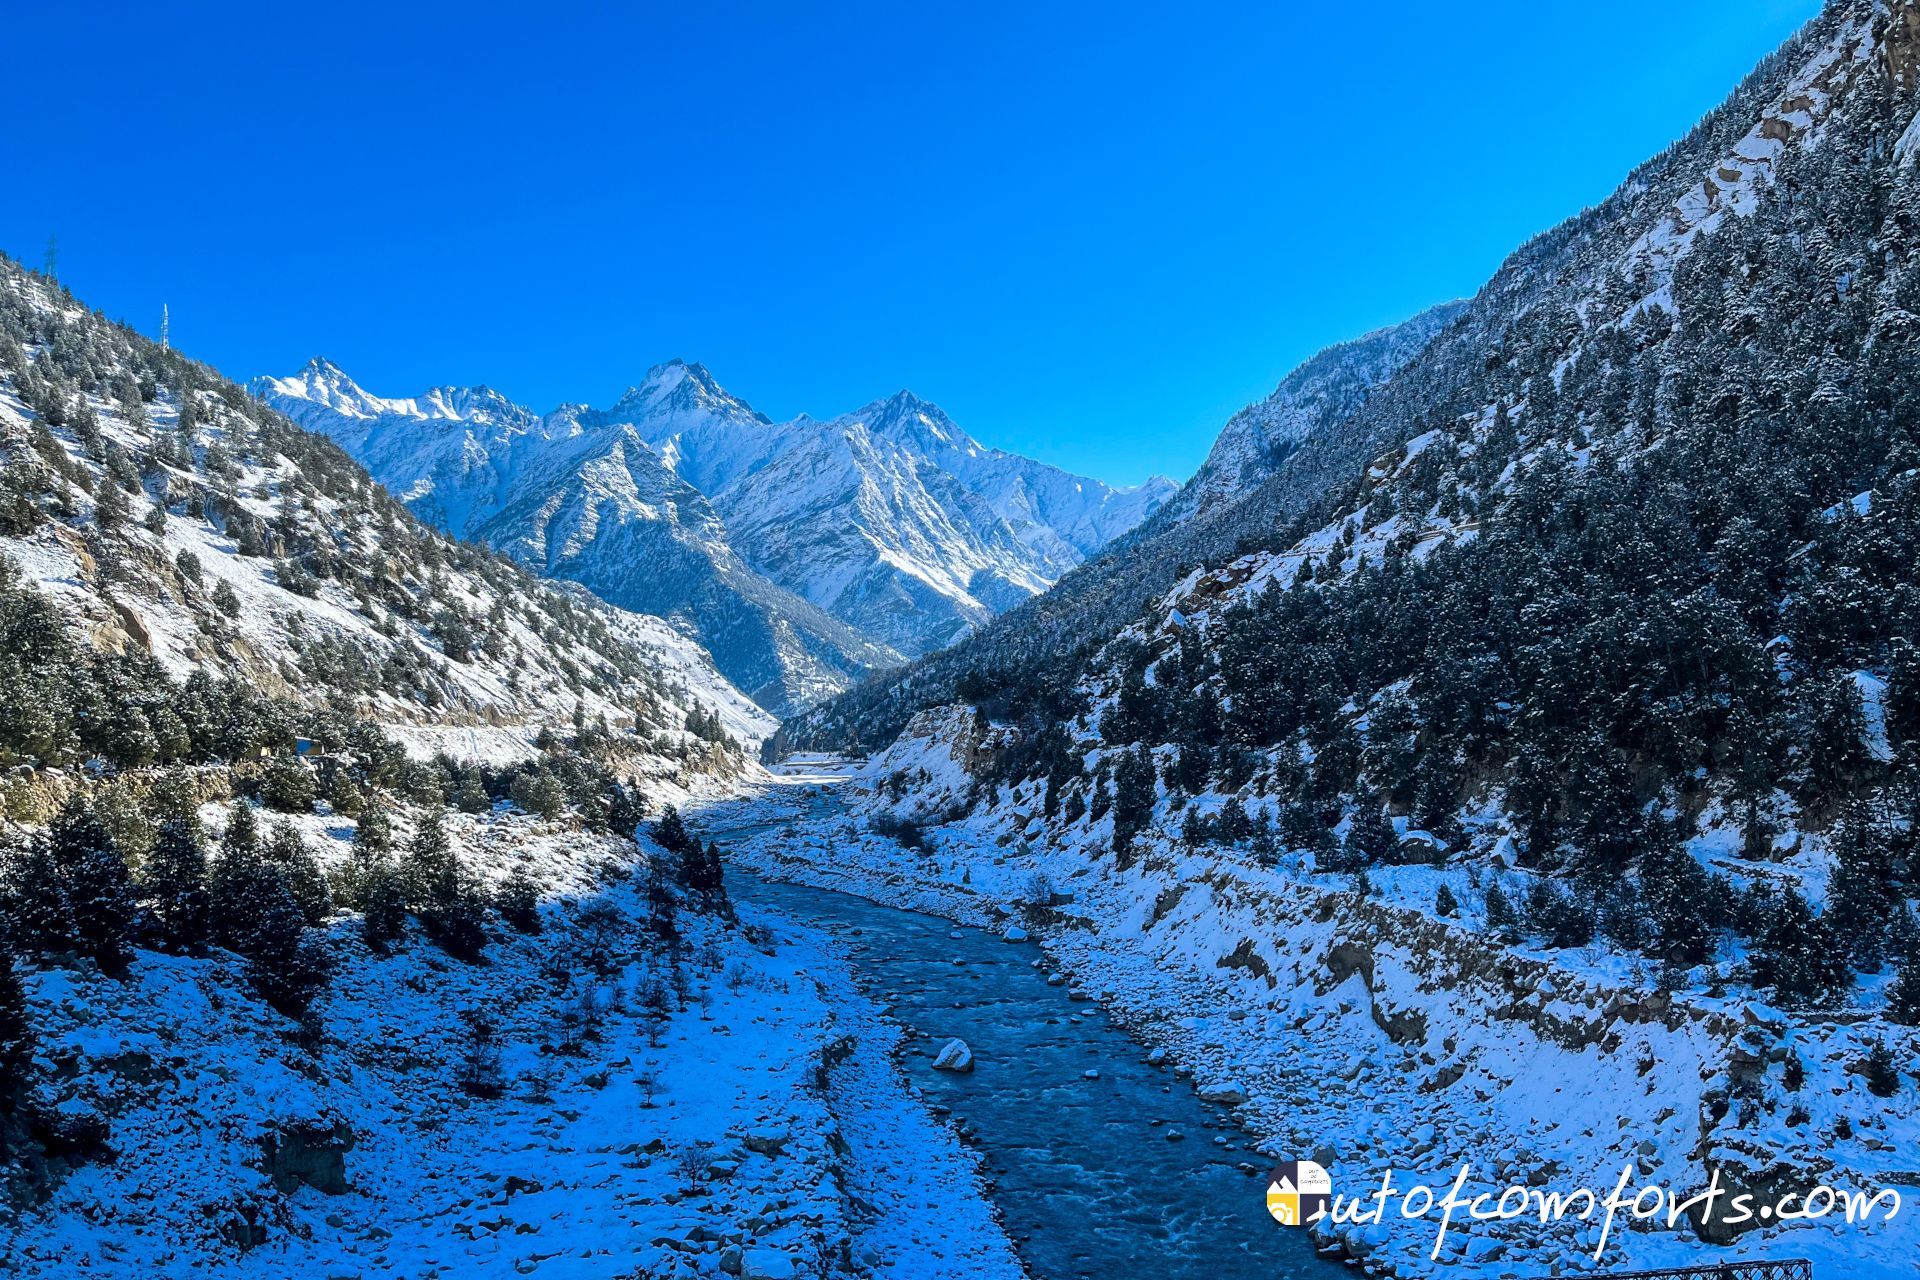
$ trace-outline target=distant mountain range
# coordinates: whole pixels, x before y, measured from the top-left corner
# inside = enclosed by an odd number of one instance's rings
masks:
[[[862,675],[938,650],[1040,591],[1158,510],[1178,487],[1160,477],[1126,490],[978,444],[937,407],[904,391],[837,418],[776,423],[721,387],[703,366],[675,360],[657,366],[606,410],[575,403],[537,414],[487,387],[440,387],[413,398],[376,397],[331,362],[315,359],[293,376],[256,378],[252,393],[300,424],[333,438],[419,516],[454,535],[490,544],[545,575],[577,581],[622,608],[671,618],[708,646],[721,672],[771,710],[788,713],[846,688]]]

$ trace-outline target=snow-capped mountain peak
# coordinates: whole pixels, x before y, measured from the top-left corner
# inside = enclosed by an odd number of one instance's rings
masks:
[[[869,665],[935,649],[1033,594],[1153,511],[1175,488],[1164,480],[1124,491],[977,443],[939,406],[905,390],[824,422],[804,415],[778,424],[729,391],[701,364],[675,359],[655,365],[606,410],[568,404],[541,417],[484,388],[440,388],[406,400],[372,396],[332,363],[315,360],[293,377],[257,379],[256,392],[304,424],[334,436],[419,513],[464,536],[481,538],[544,570],[586,583],[626,607],[675,613],[701,633],[734,680],[778,703],[833,690]],[[760,615],[772,648],[747,660],[711,628],[742,634],[743,610]],[[700,592],[704,581],[747,596],[724,608]]]
[[[842,419],[861,421],[874,434],[884,436],[910,448],[919,448],[931,454],[952,450],[977,458],[985,451],[937,405],[923,399],[909,390],[903,389],[891,396],[862,407]]]
[[[628,388],[605,415],[608,420],[639,423],[665,416],[708,415],[755,421],[771,426],[771,420],[725,389],[703,365],[676,358],[651,367],[640,384]]]

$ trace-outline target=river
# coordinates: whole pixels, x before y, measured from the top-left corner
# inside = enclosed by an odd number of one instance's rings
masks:
[[[1049,984],[1039,947],[833,890],[766,880],[735,867],[728,878],[736,901],[770,909],[839,939],[863,988],[911,1033],[906,1068],[932,1105],[948,1108],[972,1138],[994,1183],[992,1194],[1028,1269],[1039,1280],[1132,1276],[1161,1280],[1268,1280],[1348,1274],[1347,1268],[1316,1256],[1304,1231],[1279,1227],[1266,1213],[1262,1197],[1270,1164],[1224,1107],[1202,1102],[1186,1079],[1147,1063],[1144,1049],[1092,1002],[1072,1000],[1067,987]],[[933,1070],[932,1057],[954,1036],[971,1046],[977,1066],[969,1075]],[[702,815],[702,830],[727,841],[723,805]]]

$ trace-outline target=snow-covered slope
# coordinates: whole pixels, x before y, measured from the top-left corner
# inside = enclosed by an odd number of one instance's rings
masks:
[[[251,1280],[361,1276],[830,1276],[834,1280],[1013,1280],[1022,1270],[985,1194],[979,1159],[928,1113],[890,1056],[902,1037],[858,991],[843,959],[822,936],[748,907],[752,934],[703,912],[680,912],[687,961],[667,954],[648,929],[647,873],[661,850],[512,812],[448,819],[462,865],[490,887],[524,875],[541,891],[538,932],[497,929],[482,964],[459,964],[416,935],[380,954],[364,944],[358,917],[342,913],[314,932],[334,968],[305,1038],[249,988],[245,961],[222,949],[195,956],[141,950],[123,978],[51,963],[26,975],[49,1111],[101,1126],[118,1158],[81,1165],[5,1229],[6,1275],[41,1279],[208,1274]],[[350,823],[316,816],[296,820],[322,864],[338,872],[357,856]],[[210,828],[225,826],[220,808],[207,807]],[[644,998],[671,979],[664,1001]]]
[[[1235,415],[1223,428],[1201,469],[1166,506],[1163,519],[1183,520],[1212,511],[1250,492],[1316,431],[1344,419],[1358,409],[1372,390],[1387,382],[1461,312],[1467,303],[1456,301],[1438,305],[1403,322],[1322,351],[1289,373],[1270,396]]]
[[[946,645],[983,621],[1039,592],[1166,494],[1164,482],[1124,495],[1096,483],[977,445],[935,406],[904,392],[824,423],[792,423],[784,449],[717,492],[715,499],[743,552],[767,575],[903,652],[918,654]]]
[[[886,746],[869,769],[874,808],[930,826],[914,840],[937,858],[833,834],[822,874],[1004,906],[1035,876],[1074,895],[1062,941],[1091,987],[1188,972],[1200,983],[1137,1012],[1179,1019],[1185,1061],[1257,1074],[1265,1045],[1343,1063],[1335,1105],[1303,1109],[1298,1080],[1276,1069],[1268,1124],[1290,1152],[1321,1141],[1358,1186],[1394,1170],[1477,1168],[1580,1182],[1617,1168],[1691,1193],[1714,1182],[1765,1199],[1820,1184],[1910,1200],[1920,1006],[1920,883],[1913,874],[1920,731],[1920,453],[1912,425],[1920,394],[1920,174],[1898,143],[1920,124],[1920,0],[1832,4],[1673,148],[1636,169],[1613,197],[1520,247],[1468,305],[1342,421],[1322,426],[1244,496],[1171,531],[1188,555],[1121,556],[1153,598],[1105,637],[1081,601],[1125,588],[1120,568],[1085,569],[971,643],[783,726],[784,741]],[[1628,1265],[1801,1255],[1848,1277],[1911,1272],[1910,1212],[1883,1234],[1766,1219],[1695,1216],[1619,1241]],[[1581,1249],[1516,1223],[1455,1258],[1461,1275],[1547,1275]],[[1433,1275],[1428,1232],[1341,1233],[1344,1249],[1395,1275]],[[776,857],[814,845],[783,831]],[[1246,1030],[1204,1015],[1225,1005]]]
[[[517,444],[524,438],[547,438],[541,418],[489,388],[438,387],[412,399],[387,399],[368,394],[331,362],[316,358],[291,378],[268,380],[266,398],[301,426],[330,435],[418,515],[459,538],[471,536],[474,521],[499,507],[508,496]]]
[[[363,469],[332,444],[253,402],[211,370],[107,323],[50,284],[0,259],[0,302],[8,341],[0,352],[0,443],[9,508],[0,551],[57,601],[70,623],[100,647],[149,655],[177,678],[202,670],[243,679],[265,694],[359,710],[414,746],[496,757],[524,747],[539,727],[566,721],[575,708],[640,728],[678,731],[690,709],[717,712],[730,735],[750,742],[771,730],[770,718],[717,673],[701,648],[660,625],[534,578],[504,558],[452,542],[382,495]],[[436,416],[467,412],[461,432],[524,430],[528,424],[490,393],[457,397],[434,394],[413,407]]]
[[[410,400],[371,396],[336,366],[317,359],[292,378],[256,379],[254,394],[351,450],[418,515],[462,536],[483,541],[546,576],[577,581],[614,606],[672,621],[710,651],[719,670],[766,709],[783,712],[842,689],[865,670],[897,662],[900,656],[762,577],[731,548],[725,528],[704,496],[682,478],[634,425],[583,405],[566,405],[540,417],[487,391],[442,388]],[[662,428],[696,426],[703,411],[678,377],[653,380],[622,398],[621,405]],[[727,423],[754,421],[744,406]]]
[[[1045,587],[1154,511],[1175,487],[1160,478],[1126,491],[977,444],[935,407],[904,392],[837,419],[773,422],[727,391],[701,365],[667,361],[605,410],[570,404],[541,417],[487,391],[440,388],[412,400],[374,397],[328,362],[316,360],[293,377],[256,379],[254,394],[347,447],[420,515],[464,536],[479,537],[548,574],[581,581],[616,604],[682,620],[713,650],[722,670],[766,705],[786,712],[838,691],[865,671],[940,647]]]

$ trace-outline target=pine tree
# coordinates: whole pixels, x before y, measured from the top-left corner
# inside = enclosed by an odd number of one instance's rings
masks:
[[[174,817],[161,823],[153,849],[142,866],[139,891],[150,907],[168,946],[193,953],[207,944],[210,929],[206,858],[196,821]]]
[[[29,954],[48,954],[76,949],[76,926],[65,883],[55,864],[46,834],[38,831],[9,853],[4,881],[4,910],[0,910],[0,919],[6,922],[16,945]]]
[[[275,757],[269,762],[261,784],[261,798],[269,808],[288,813],[310,813],[318,796],[318,785],[311,769],[295,757],[288,755]]]
[[[284,821],[276,825],[264,851],[265,860],[279,870],[300,911],[306,926],[318,926],[331,915],[333,904],[325,876],[313,852],[295,827]]]
[[[1488,930],[1504,941],[1516,941],[1518,937],[1518,923],[1517,914],[1509,897],[1498,880],[1490,882],[1484,894],[1484,911]]]
[[[1657,820],[1648,830],[1648,843],[1640,858],[1639,892],[1652,926],[1653,944],[1662,960],[1685,965],[1697,964],[1712,956],[1715,934],[1709,907],[1713,901],[1711,882],[1695,858],[1679,842],[1678,833],[1666,822]]]
[[[409,899],[405,877],[390,856],[376,854],[361,877],[360,886],[363,937],[372,951],[385,955],[404,935]]]
[[[472,1096],[488,1099],[498,1098],[504,1093],[505,1083],[496,1029],[490,1019],[475,1010],[463,1015],[467,1025],[465,1050],[456,1074],[456,1080],[462,1090]]]
[[[506,923],[522,933],[537,934],[543,930],[538,909],[540,894],[537,886],[523,867],[516,867],[495,891],[494,908]]]
[[[409,899],[417,908],[424,905],[434,885],[450,879],[457,873],[457,863],[445,826],[444,813],[438,809],[430,809],[421,819],[405,850],[402,867],[409,885]]]
[[[1864,806],[1855,805],[1834,828],[1832,843],[1834,863],[1825,918],[1858,968],[1877,971],[1886,954],[1888,928],[1900,903],[1894,872],[1894,834],[1890,827]]]
[[[4,938],[0,938],[0,1116],[10,1116],[18,1110],[29,1086],[36,1039],[24,986],[11,947]]]
[[[476,881],[464,870],[445,830],[443,813],[438,809],[429,811],[409,843],[404,870],[420,921],[429,938],[449,954],[470,963],[478,960],[485,946],[486,895]]]
[[[1770,989],[1776,1002],[1787,1007],[1825,1007],[1839,1000],[1854,978],[1843,948],[1825,920],[1816,915],[1799,889],[1790,886],[1781,896],[1771,921],[1753,947],[1750,964],[1756,984]]]
[[[336,815],[349,818],[358,818],[364,811],[366,801],[363,793],[351,774],[346,769],[338,769],[333,773],[330,783],[326,789],[325,798]]]
[[[1435,909],[1437,915],[1444,918],[1452,917],[1457,914],[1458,904],[1456,897],[1447,882],[1441,881],[1436,894]]]
[[[131,957],[135,902],[130,873],[108,830],[85,801],[73,801],[48,826],[47,841],[54,870],[64,888],[72,916],[76,946],[110,972],[119,972]]]
[[[1889,990],[1887,1013],[1889,1019],[1898,1024],[1908,1026],[1920,1026],[1920,957],[1910,957],[1902,966],[1896,979]]]
[[[357,847],[371,852],[386,852],[392,849],[392,828],[391,813],[384,801],[377,796],[368,800],[357,821],[355,839]]]
[[[1883,1098],[1892,1098],[1899,1090],[1899,1075],[1892,1050],[1882,1037],[1876,1037],[1870,1046],[1861,1069],[1871,1094]]]
[[[462,812],[473,814],[481,814],[489,811],[492,803],[478,770],[469,768],[462,773],[457,789],[455,803]]]
[[[428,937],[449,955],[469,963],[479,962],[486,944],[486,926],[487,898],[481,886],[463,872],[438,890],[429,900],[420,917]]]
[[[228,853],[240,852],[257,853],[259,849],[259,834],[258,823],[253,808],[246,801],[236,799],[229,808],[227,824],[222,836],[222,850]]]
[[[649,833],[655,843],[671,854],[683,856],[698,845],[685,826],[676,806],[667,805]]]
[[[1345,842],[1350,859],[1356,865],[1386,865],[1397,861],[1399,839],[1378,798],[1362,803],[1352,819]]]
[[[710,841],[703,848],[697,839],[691,839],[689,848],[683,859],[682,884],[697,897],[704,908],[726,914],[729,910],[724,881],[724,867],[722,851],[716,842]]]
[[[650,866],[646,883],[649,929],[663,942],[671,944],[679,939],[675,893],[671,879],[658,864]]]
[[[1352,872],[1362,868],[1358,850],[1350,844],[1344,845],[1337,841],[1318,809],[1310,802],[1296,801],[1284,806],[1281,811],[1279,834],[1284,845],[1290,850],[1311,852],[1315,857],[1315,865],[1318,870],[1332,872]]]
[[[1116,854],[1126,854],[1134,839],[1151,819],[1157,799],[1156,779],[1151,757],[1144,748],[1136,747],[1121,753],[1114,770],[1112,810],[1113,820],[1113,847]]]
[[[615,784],[609,803],[607,818],[607,827],[610,832],[623,838],[632,840],[641,822],[646,818],[646,805],[643,797],[637,792],[623,785]]]
[[[101,480],[95,491],[95,520],[102,530],[118,529],[126,524],[130,516],[130,505],[125,492],[114,478],[110,476]]]
[[[282,1013],[296,1017],[306,1012],[327,981],[332,962],[318,931],[304,927],[299,907],[288,894],[272,904],[261,920],[248,956],[252,979],[264,998]]]
[[[258,946],[258,935],[280,901],[292,902],[292,897],[278,871],[265,861],[256,842],[232,839],[234,825],[230,825],[219,855],[212,860],[207,877],[212,939],[215,944],[242,955],[251,954]]]

